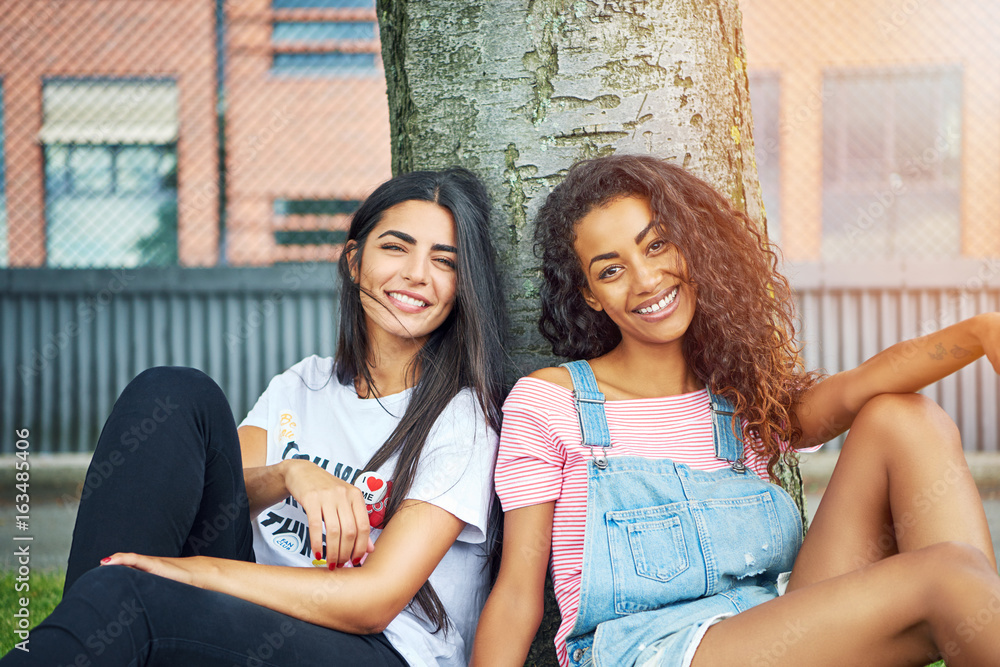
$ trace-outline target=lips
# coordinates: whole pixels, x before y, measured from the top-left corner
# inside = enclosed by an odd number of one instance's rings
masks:
[[[421,296],[412,292],[398,291],[387,291],[385,294],[394,307],[400,311],[413,314],[425,311],[431,304]]]
[[[652,315],[670,309],[676,302],[680,286],[679,284],[657,296],[644,302],[632,311],[640,315]]]
[[[414,295],[402,292],[395,291],[387,293],[389,297],[405,304],[423,308],[429,306],[428,302]]]

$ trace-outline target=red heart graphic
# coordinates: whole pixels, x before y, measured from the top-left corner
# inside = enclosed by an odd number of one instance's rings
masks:
[[[381,488],[384,484],[383,480],[374,477],[370,477],[366,479],[366,483],[370,491],[374,492]]]

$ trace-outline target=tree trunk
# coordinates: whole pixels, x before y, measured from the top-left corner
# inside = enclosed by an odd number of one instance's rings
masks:
[[[533,253],[531,222],[543,200],[576,160],[620,152],[652,154],[680,163],[722,191],[758,225],[766,225],[754,159],[745,53],[738,0],[491,0],[482,3],[465,0],[377,0],[390,112],[393,173],[462,165],[484,178],[493,200],[494,238],[500,253],[512,325],[510,348],[518,376],[553,362],[551,352],[537,330],[537,262]],[[804,509],[798,470],[784,470],[785,486]]]

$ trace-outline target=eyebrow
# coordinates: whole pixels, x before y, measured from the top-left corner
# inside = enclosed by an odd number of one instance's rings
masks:
[[[635,244],[639,244],[643,239],[656,225],[655,220],[651,220],[650,223],[637,234],[634,239]]]
[[[378,236],[380,239],[386,236],[394,236],[407,243],[412,245],[416,245],[417,241],[413,236],[397,230],[387,230]],[[451,245],[436,243],[431,246],[432,251],[438,251],[449,252],[457,254],[457,248]]]
[[[656,226],[655,221],[651,221],[648,225],[639,232],[634,239],[635,244],[639,244],[648,233]],[[620,255],[616,252],[610,252],[595,256],[590,261],[588,268],[596,262],[616,258]]]
[[[379,235],[380,239],[387,236],[394,236],[407,243],[414,245],[416,244],[416,239],[412,236],[403,232],[395,230],[388,230]]]

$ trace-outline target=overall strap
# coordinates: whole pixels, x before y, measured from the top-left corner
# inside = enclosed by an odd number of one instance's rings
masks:
[[[744,460],[744,445],[740,436],[734,432],[732,417],[735,411],[730,401],[724,397],[715,393],[708,389],[711,404],[713,427],[713,433],[717,458],[727,460],[734,471],[742,473],[746,471]]]
[[[606,450],[612,446],[604,409],[605,396],[599,389],[593,372],[588,362],[584,359],[560,364],[570,372],[574,388],[573,394],[582,436],[582,444],[590,448],[596,465],[603,470],[607,465]],[[601,447],[602,453],[598,455],[594,453],[594,447]]]

